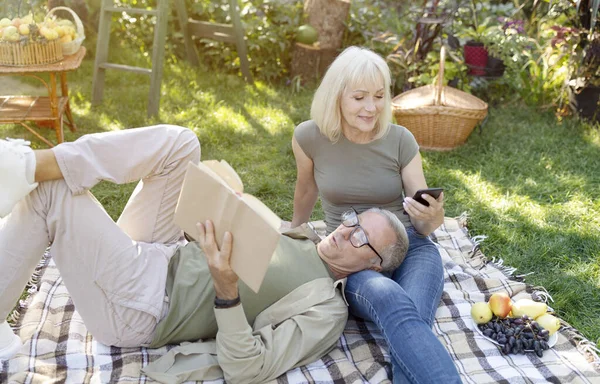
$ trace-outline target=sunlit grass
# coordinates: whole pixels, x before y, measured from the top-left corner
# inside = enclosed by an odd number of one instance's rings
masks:
[[[463,211],[469,214],[469,230],[472,235],[483,234],[489,236],[481,246],[488,257],[503,258],[506,264],[517,268],[517,274],[535,272],[526,279],[529,284],[546,287],[555,301],[550,304],[561,316],[594,342],[600,342],[600,130],[573,119],[558,123],[551,114],[515,106],[507,108],[491,108],[488,123],[480,130],[474,131],[466,145],[448,153],[423,152],[424,167],[429,186],[445,188],[446,216],[459,216]],[[203,68],[193,68],[183,61],[166,65],[163,79],[160,116],[153,118],[146,117],[149,83],[148,77],[108,71],[103,104],[92,107],[90,101],[93,57],[90,53],[80,69],[68,74],[73,112],[79,129],[74,133],[66,132],[67,140],[72,141],[83,134],[156,124],[162,122],[189,127],[199,136],[203,159],[227,159],[239,173],[248,192],[260,198],[284,219],[291,220],[296,171],[291,146],[293,128],[308,117],[313,89],[304,89],[295,94],[289,86],[268,84],[259,81],[252,87],[236,75],[208,72]],[[123,208],[134,185],[117,186],[103,182],[92,191],[115,220]],[[33,141],[36,147],[44,146],[18,126],[0,126],[0,136],[25,137]],[[312,219],[323,218],[318,204]],[[120,52],[125,63],[132,53],[125,50]],[[44,136],[53,139],[52,131],[44,130]]]

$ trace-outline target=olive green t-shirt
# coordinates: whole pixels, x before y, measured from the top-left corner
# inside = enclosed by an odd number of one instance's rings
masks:
[[[157,325],[152,343],[149,346],[154,348],[169,344],[215,337],[218,330],[214,312],[214,303],[215,293],[212,280],[205,257],[197,242],[191,242],[177,250],[170,261],[167,278],[166,289],[170,305],[167,315]],[[239,291],[245,314],[250,325],[252,325],[257,315],[265,309],[301,285],[314,279],[332,276],[317,252],[315,244],[309,240],[298,240],[281,235],[279,242],[259,291],[255,293],[240,280]]]
[[[302,123],[295,128],[294,137],[305,154],[312,159],[314,166],[314,176],[319,192],[327,226],[327,233],[330,233],[341,224],[341,214],[353,206],[359,213],[372,207],[379,207],[393,212],[406,227],[411,226],[409,217],[403,213],[404,190],[400,172],[418,153],[419,147],[412,133],[404,127],[392,124],[387,134],[382,138],[363,144],[352,143],[342,134],[337,143],[333,143],[321,133],[315,122],[311,120]]]

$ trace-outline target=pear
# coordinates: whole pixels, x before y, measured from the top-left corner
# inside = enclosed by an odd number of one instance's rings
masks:
[[[32,24],[33,22],[33,15],[34,14],[30,13],[21,19],[21,23],[24,24]]]
[[[471,314],[473,321],[477,324],[483,324],[489,322],[492,318],[493,314],[487,302],[478,302],[473,304],[471,310]]]
[[[513,303],[512,308],[512,317],[521,317],[524,315],[534,319],[546,313],[547,309],[547,305],[544,303],[534,301],[530,299],[520,299]]]
[[[537,323],[545,329],[549,331],[549,335],[553,335],[560,327],[560,320],[554,316],[550,314],[544,314],[536,318]]]

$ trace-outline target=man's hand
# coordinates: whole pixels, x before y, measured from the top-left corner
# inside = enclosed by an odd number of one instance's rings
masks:
[[[198,240],[200,245],[206,256],[210,272],[212,276],[217,298],[225,300],[232,300],[238,297],[238,276],[231,268],[230,262],[232,247],[232,236],[230,232],[225,232],[220,251],[216,242],[213,223],[208,219],[205,224],[197,223],[198,235]]]

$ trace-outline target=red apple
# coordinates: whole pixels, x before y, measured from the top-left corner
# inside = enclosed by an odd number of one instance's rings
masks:
[[[501,318],[505,318],[510,312],[512,307],[512,303],[510,297],[504,292],[499,292],[492,294],[489,300],[489,304],[490,308],[495,315]]]

